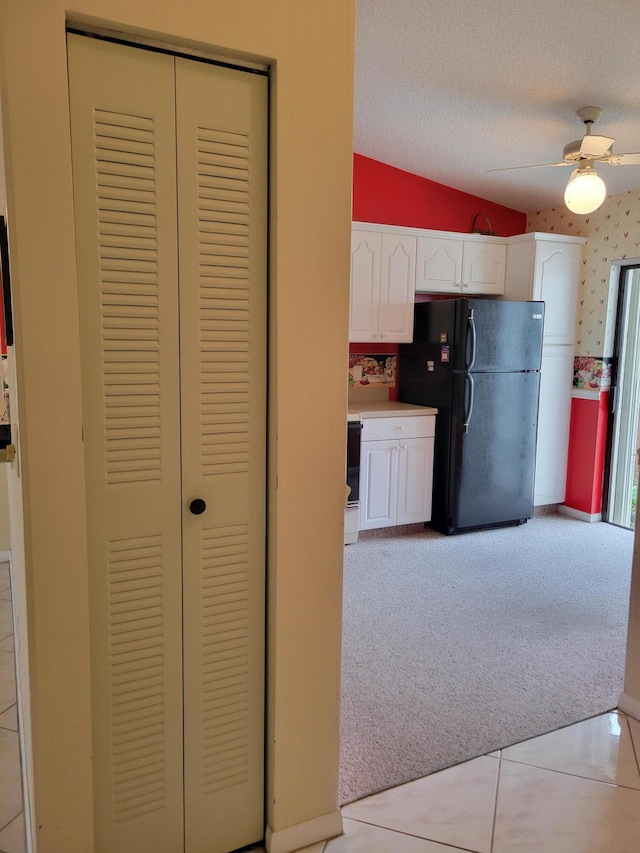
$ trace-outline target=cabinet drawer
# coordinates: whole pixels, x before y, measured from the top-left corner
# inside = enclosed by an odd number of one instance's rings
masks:
[[[363,418],[362,441],[426,437],[435,436],[435,416],[431,415],[404,416],[397,417]]]

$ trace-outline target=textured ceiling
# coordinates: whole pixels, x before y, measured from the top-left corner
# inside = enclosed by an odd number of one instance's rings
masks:
[[[490,169],[561,161],[564,144],[583,137],[584,126],[574,112],[582,106],[597,105],[604,111],[592,132],[616,138],[613,153],[640,152],[640,0],[583,0],[580,4],[557,0],[357,0],[356,36],[354,150],[361,154],[523,212],[548,209],[563,204],[563,193],[571,166],[487,174]],[[597,165],[611,195],[640,188],[640,166]]]

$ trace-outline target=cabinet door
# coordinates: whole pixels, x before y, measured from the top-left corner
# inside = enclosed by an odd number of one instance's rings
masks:
[[[384,342],[411,342],[413,335],[413,314],[415,279],[416,237],[399,234],[382,234],[379,294],[379,339]]]
[[[566,471],[570,420],[571,388],[573,369],[573,346],[545,346],[543,350],[540,389],[534,495],[534,506],[561,503],[565,497]]]
[[[430,520],[431,516],[434,443],[434,438],[418,438],[399,441],[398,458],[398,475],[396,524],[402,524],[424,522]]]
[[[504,291],[506,256],[506,245],[480,241],[465,241],[464,246],[462,274],[462,283],[463,295],[475,294],[492,295],[502,295]]]
[[[433,292],[454,293],[461,294],[463,244],[462,240],[433,237],[418,237],[417,246],[417,267],[415,292]]]
[[[366,342],[378,341],[378,315],[381,235],[375,232],[353,230],[352,235],[351,266],[350,301],[350,322],[349,341]]]
[[[371,529],[396,525],[398,443],[395,439],[384,441],[363,442],[361,450],[360,489],[361,508],[360,513],[360,529]]]
[[[534,287],[532,298],[545,301],[544,344],[567,344],[573,346],[575,335],[575,328],[579,269],[582,246],[574,244],[561,245],[556,242],[548,242],[540,241],[537,246]]]

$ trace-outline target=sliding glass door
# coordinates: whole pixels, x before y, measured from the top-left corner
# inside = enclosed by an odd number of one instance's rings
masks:
[[[614,372],[612,392],[613,417],[607,516],[609,522],[630,528],[634,526],[637,501],[639,463],[638,452],[640,442],[640,266],[622,268],[618,300],[618,317],[615,346],[617,368]]]

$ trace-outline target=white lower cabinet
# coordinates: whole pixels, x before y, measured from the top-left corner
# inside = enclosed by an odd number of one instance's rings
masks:
[[[431,519],[432,488],[434,445],[434,437],[409,439],[399,442],[398,453],[398,468],[396,506],[396,524],[406,524],[427,521]]]
[[[361,456],[360,484],[361,496],[360,529],[369,529],[394,525],[396,513],[398,469],[398,441],[394,439],[389,440],[367,441],[362,443]]]
[[[431,508],[435,416],[417,416],[364,419],[363,424],[363,435],[361,455],[360,486],[361,505],[359,529],[363,530],[431,520]]]

